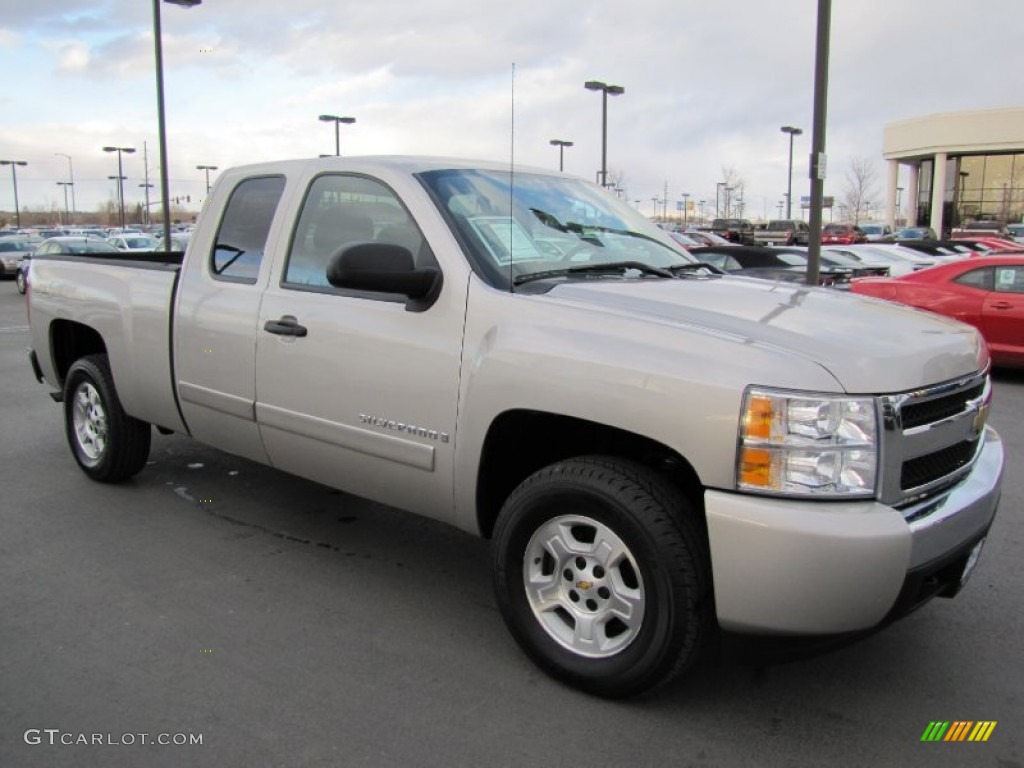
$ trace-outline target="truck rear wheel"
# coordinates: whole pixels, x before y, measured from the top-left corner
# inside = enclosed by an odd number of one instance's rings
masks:
[[[151,440],[150,425],[125,414],[117,396],[106,355],[96,354],[80,358],[70,367],[65,381],[64,398],[65,427],[70,448],[77,463],[90,478],[104,482],[117,482],[131,477],[144,467],[149,455]]]
[[[695,662],[711,624],[710,582],[706,538],[696,524],[693,511],[679,490],[642,465],[611,458],[587,457],[558,462],[531,475],[510,496],[500,514],[494,535],[493,560],[496,597],[504,619],[517,642],[530,658],[553,677],[588,692],[609,697],[634,696],[666,682]]]

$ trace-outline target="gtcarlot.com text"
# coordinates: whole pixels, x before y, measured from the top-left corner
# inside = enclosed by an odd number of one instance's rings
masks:
[[[65,731],[53,728],[27,729],[23,735],[24,743],[31,745],[67,745],[127,746],[144,745],[193,746],[203,744],[203,734],[187,733],[151,733],[145,732],[127,733],[92,733]]]

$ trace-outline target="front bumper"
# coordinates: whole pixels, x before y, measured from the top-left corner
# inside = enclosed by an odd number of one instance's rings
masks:
[[[957,485],[910,508],[899,510],[874,501],[839,502],[780,499],[710,490],[704,493],[718,621],[723,630],[755,634],[824,635],[863,631],[916,607],[935,594],[954,594],[969,550],[987,534],[999,502],[1004,459],[1002,443],[996,431],[986,427],[981,450],[971,472]]]

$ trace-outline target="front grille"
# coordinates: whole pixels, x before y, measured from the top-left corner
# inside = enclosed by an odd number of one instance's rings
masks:
[[[962,442],[935,452],[906,461],[902,467],[900,484],[901,490],[905,491],[924,486],[941,479],[967,465],[974,456],[978,445],[978,440]]]
[[[902,408],[902,425],[905,430],[942,420],[963,412],[967,407],[968,401],[973,400],[982,395],[986,384],[982,382],[969,389],[922,402],[905,404]]]
[[[898,508],[906,508],[955,484],[967,473],[978,453],[990,392],[990,385],[986,371],[975,375],[910,392],[880,397],[883,417],[882,453],[883,457],[879,497],[883,502]]]

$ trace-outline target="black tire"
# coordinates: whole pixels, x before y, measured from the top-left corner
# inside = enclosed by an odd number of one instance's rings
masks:
[[[634,696],[668,682],[695,662],[710,632],[713,614],[707,538],[687,500],[676,488],[642,465],[614,458],[584,457],[558,462],[531,475],[509,496],[498,518],[493,541],[493,572],[497,602],[507,626],[524,652],[548,674],[583,691],[611,698]],[[592,623],[594,631],[588,639],[586,626]],[[601,559],[622,545],[618,554]]]
[[[81,357],[69,368],[64,387],[64,408],[66,435],[74,458],[84,472],[92,479],[103,482],[118,482],[133,476],[144,467],[149,456],[151,441],[151,425],[125,414],[120,403],[110,371],[108,359],[104,353]]]
[[[16,286],[19,293],[23,295],[26,293],[26,288],[27,288],[25,276],[22,270],[19,269],[16,274],[15,278],[16,282]]]

